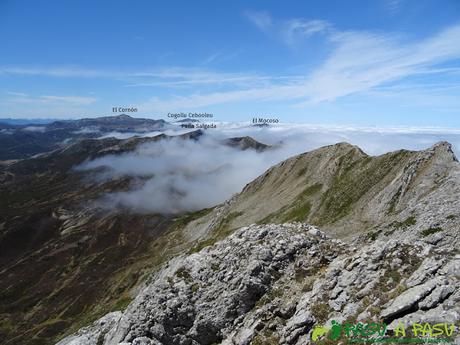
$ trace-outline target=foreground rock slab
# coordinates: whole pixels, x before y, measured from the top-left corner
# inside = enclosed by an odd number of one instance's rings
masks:
[[[107,315],[93,324],[60,341],[57,345],[97,345],[184,344],[309,344],[312,326],[348,319],[358,321],[385,320],[392,325],[401,320],[416,322],[424,320],[436,321],[443,315],[454,323],[460,321],[460,305],[459,258],[455,254],[455,248],[433,246],[422,241],[406,243],[401,240],[377,241],[356,247],[328,237],[321,231],[307,224],[293,223],[278,225],[253,225],[239,229],[227,238],[198,252],[177,257],[166,264],[148,280],[144,289],[123,313],[115,312]],[[422,267],[433,267],[429,271]]]

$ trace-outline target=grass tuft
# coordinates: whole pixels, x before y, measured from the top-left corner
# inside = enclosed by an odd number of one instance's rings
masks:
[[[425,237],[435,233],[443,231],[444,230],[440,227],[430,227],[430,228],[423,230],[421,233],[422,236]]]

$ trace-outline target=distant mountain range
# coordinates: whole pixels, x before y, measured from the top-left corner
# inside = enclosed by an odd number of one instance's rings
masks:
[[[67,144],[71,141],[87,138],[95,138],[111,132],[118,132],[122,133],[127,132],[144,133],[166,129],[169,125],[165,120],[158,120],[135,118],[123,114],[123,115],[73,120],[57,121],[46,123],[32,125],[28,124],[14,124],[8,123],[2,125],[0,120],[0,160],[10,160],[26,158],[39,153],[50,151]]]

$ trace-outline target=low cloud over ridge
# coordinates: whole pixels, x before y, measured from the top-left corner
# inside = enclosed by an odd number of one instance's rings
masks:
[[[104,172],[97,174],[98,178],[111,178],[115,176],[130,176],[142,182],[140,187],[130,191],[110,193],[101,200],[101,204],[106,207],[123,207],[139,212],[177,213],[197,210],[213,206],[223,201],[240,190],[242,186],[250,181],[281,159],[282,153],[276,150],[259,153],[253,150],[242,151],[225,145],[220,138],[205,136],[198,141],[175,138],[142,145],[134,152],[115,156],[110,155],[85,163],[78,167],[79,171],[105,167]]]
[[[96,172],[97,179],[109,179],[114,177],[129,176],[137,180],[136,187],[128,191],[109,193],[99,201],[102,206],[108,208],[120,207],[142,213],[155,212],[168,214],[194,211],[217,205],[240,191],[244,186],[275,164],[291,156],[315,149],[319,147],[345,141],[358,146],[371,155],[377,155],[402,148],[412,150],[426,149],[438,141],[446,140],[452,143],[458,156],[460,145],[460,131],[453,130],[409,128],[370,128],[288,124],[263,128],[241,125],[230,125],[226,127],[223,123],[221,129],[209,132],[197,141],[176,138],[140,145],[136,151],[119,155],[108,155],[86,163],[78,167],[79,170],[88,170],[105,167],[104,172]],[[242,150],[224,145],[223,140],[227,137],[250,136],[263,143],[273,145],[275,148],[262,152],[251,150]]]

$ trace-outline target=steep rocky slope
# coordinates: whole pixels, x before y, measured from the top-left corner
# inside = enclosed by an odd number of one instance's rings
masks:
[[[411,151],[401,150],[374,157],[367,155],[358,148],[349,144],[343,143],[325,147],[290,158],[274,166],[245,187],[243,191],[202,219],[188,225],[190,236],[219,232],[223,229],[234,229],[254,223],[282,223],[292,221],[299,221],[311,223],[340,238],[352,238],[368,232],[374,237],[385,232],[395,232],[399,229],[408,227],[419,232],[434,228],[449,228],[453,225],[451,218],[459,216],[459,165],[450,145],[443,141],[424,151]],[[433,218],[426,230],[422,225],[427,217]]]
[[[458,232],[443,233],[452,245],[434,245],[429,241],[378,241],[367,245],[355,246],[328,237],[316,228],[300,223],[277,225],[254,225],[240,229],[224,240],[193,254],[179,256],[165,265],[147,281],[146,286],[125,311],[112,313],[58,343],[64,345],[121,344],[125,345],[172,344],[309,344],[311,331],[315,325],[330,324],[331,320],[341,322],[345,320],[367,322],[384,320],[391,330],[400,321],[441,323],[457,323],[460,319],[460,256],[458,250],[459,239]],[[460,335],[456,334],[458,343]]]

